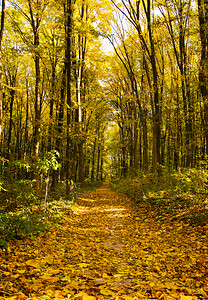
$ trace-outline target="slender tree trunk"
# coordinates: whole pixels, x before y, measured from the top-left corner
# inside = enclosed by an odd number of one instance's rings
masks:
[[[156,59],[155,46],[152,33],[151,16],[151,5],[150,0],[147,0],[147,14],[148,31],[150,43],[151,52],[150,57],[152,69],[153,81],[154,101],[154,105],[153,126],[153,172],[157,172],[157,164],[161,164],[161,112],[159,100],[159,96],[158,75],[156,62]]]
[[[35,108],[34,133],[33,152],[34,160],[37,160],[39,154],[40,138],[40,134],[41,126],[40,128],[41,118],[41,108],[40,87],[40,59],[38,51],[38,48],[40,44],[39,41],[39,29],[40,21],[39,14],[34,15],[31,0],[28,0],[28,6],[29,4],[31,22],[34,38],[34,43],[35,53],[34,57],[35,67],[35,105],[34,103]],[[37,189],[39,189],[39,175],[35,167],[34,175],[36,180],[37,185]],[[39,3],[38,1],[37,4]]]
[[[52,91],[51,94],[50,104],[49,119],[48,137],[48,151],[52,150],[52,140],[53,124],[53,120],[54,102],[55,86],[56,68],[55,64],[53,64],[52,67],[51,90]]]
[[[101,157],[100,170],[100,179],[103,183],[103,147],[101,150]]]
[[[96,147],[96,143],[97,139],[95,137],[93,148],[92,156],[92,160],[91,175],[91,182],[94,182],[95,178],[94,173],[95,175],[95,161]]]
[[[40,139],[40,130],[41,114],[41,110],[40,91],[40,60],[38,56],[36,56],[35,59],[36,76],[35,93],[35,118],[34,137],[34,153],[36,157],[37,157],[39,153]],[[39,44],[38,42],[37,46]]]
[[[83,99],[84,97],[82,89],[83,83],[83,75],[85,58],[86,48],[87,38],[86,34],[81,33],[83,34],[78,34],[78,57],[76,82],[77,90],[77,107],[78,105],[77,112],[77,129],[80,136],[80,138],[78,142],[78,164],[79,172],[78,170],[80,186],[84,186],[84,166],[83,147],[83,143],[84,143],[82,135],[83,131],[82,124],[83,120],[82,105]],[[80,17],[82,21],[83,22],[88,20],[88,5],[85,4],[85,0],[82,1]]]
[[[71,92],[72,70],[72,60],[71,62],[72,56],[72,37],[73,39],[72,32],[72,0],[67,0],[66,3],[65,7],[66,29],[66,55],[65,59],[66,63],[66,82],[67,114],[67,121],[66,142],[66,196],[67,198],[70,194],[70,182],[71,178],[70,169],[70,165],[71,151],[72,143],[70,134],[72,118],[72,107]]]
[[[199,81],[200,89],[204,104],[204,131],[205,147],[206,155],[208,155],[208,77],[207,73],[208,65],[208,36],[207,32],[208,24],[208,1],[206,0],[198,0],[199,21],[200,27],[201,49],[201,57],[199,73]]]
[[[97,182],[100,178],[99,174],[100,176],[100,152],[101,152],[100,148],[100,144],[98,144],[98,148],[97,159],[97,167],[96,176],[96,180]]]
[[[12,134],[12,130],[13,116],[13,109],[14,99],[15,91],[12,89],[10,92],[10,112],[9,125],[8,136],[7,151],[8,158],[10,158],[11,154],[11,149],[10,147]]]
[[[148,138],[147,123],[146,116],[147,112],[145,108],[143,119],[143,128],[142,126],[143,131],[142,136],[143,134],[143,169],[144,171],[148,171],[149,166],[148,157]]]
[[[85,175],[85,171],[84,173],[85,169],[84,159],[83,146],[83,142],[80,142],[78,146],[79,150],[79,181],[82,188],[84,184]]]
[[[127,172],[126,155],[126,147],[125,134],[125,130],[123,125],[124,123],[122,109],[121,112],[121,117],[122,121],[118,123],[120,129],[120,133],[121,143],[122,144],[121,149],[121,176],[126,177]]]
[[[40,140],[40,136],[41,110],[41,106],[40,87],[40,57],[38,52],[38,48],[40,44],[39,39],[40,15],[39,17],[39,15],[40,11],[38,11],[40,3],[39,0],[37,0],[36,6],[37,5],[36,9],[38,12],[34,13],[31,0],[28,0],[28,4],[30,13],[30,20],[33,32],[34,40],[35,56],[34,54],[35,70],[35,115],[34,136],[34,148],[33,152],[35,157],[38,157],[39,152]]]
[[[135,175],[137,174],[139,161],[138,160],[138,125],[137,112],[136,103],[134,104],[133,121],[134,119],[133,126],[133,166],[134,170],[133,170]]]
[[[2,103],[2,59],[1,57],[2,53],[1,48],[2,50],[2,44],[4,28],[5,18],[5,0],[2,0],[1,18],[0,36],[0,142],[2,138],[2,120],[3,116]],[[2,148],[1,150],[0,148],[0,154],[1,152]]]
[[[24,133],[25,131],[24,138],[24,155],[23,153],[24,160],[26,160],[28,144],[28,126],[29,110],[29,90],[28,79],[26,76],[26,89],[27,93],[26,100],[26,111],[25,124],[25,128]]]
[[[60,154],[59,162],[63,161],[63,150],[61,147],[62,142],[63,138],[62,136],[63,132],[63,128],[64,110],[65,97],[66,81],[66,68],[64,63],[64,66],[62,76],[62,82],[60,94],[60,101],[58,105],[57,103],[57,124],[56,129],[57,137],[55,143],[55,148],[57,152],[58,150],[59,156]],[[58,183],[58,178],[60,171],[60,169],[56,170],[55,169],[52,173],[52,177],[51,190],[54,191]],[[61,179],[63,176],[62,175],[61,173]]]

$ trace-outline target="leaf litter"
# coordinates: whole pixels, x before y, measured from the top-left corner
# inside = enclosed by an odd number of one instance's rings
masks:
[[[0,300],[7,299],[13,300],[20,299],[36,300],[61,299],[103,300],[108,299],[159,299],[170,300],[174,299],[185,300],[208,299],[208,245],[207,240],[208,226],[204,227],[202,232],[195,232],[193,228],[179,220],[174,222],[158,222],[153,216],[152,212],[147,210],[141,203],[139,207],[123,195],[112,191],[105,183],[99,190],[91,192],[87,191],[82,194],[73,208],[73,213],[63,217],[60,226],[29,240],[20,240],[13,243],[9,246],[9,251],[1,251],[0,264],[1,279],[0,284]]]

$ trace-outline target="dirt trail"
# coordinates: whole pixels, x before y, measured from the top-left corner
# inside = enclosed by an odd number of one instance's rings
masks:
[[[106,183],[95,192],[86,192],[79,196],[77,203],[73,208],[73,213],[68,214],[62,221],[61,226],[52,230],[48,233],[40,235],[38,239],[26,242],[17,242],[11,249],[11,253],[1,261],[1,266],[3,277],[0,287],[0,300],[5,299],[81,299],[85,300],[108,299],[179,299],[183,300],[208,299],[207,294],[208,290],[206,274],[207,258],[207,249],[202,240],[197,239],[195,235],[190,236],[180,224],[174,228],[167,228],[163,225],[158,224],[146,210],[137,210],[130,200],[110,190],[110,186]],[[198,262],[200,267],[200,273],[198,266]]]

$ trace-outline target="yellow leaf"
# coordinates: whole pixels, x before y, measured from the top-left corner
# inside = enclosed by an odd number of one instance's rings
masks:
[[[84,268],[88,266],[89,265],[85,263],[81,263],[80,262],[79,267]]]
[[[146,297],[144,295],[139,292],[137,292],[136,295],[141,298]]]
[[[193,298],[194,297],[190,296],[181,295],[180,298],[180,300],[193,300]]]
[[[82,291],[83,292],[81,292],[75,296],[78,297],[79,299],[86,300],[96,300],[96,297],[92,296],[89,295]]]
[[[160,271],[160,267],[158,266],[156,266],[157,271]]]
[[[40,277],[44,280],[49,280],[51,277],[51,275],[50,275],[46,273],[47,274],[44,274]]]
[[[27,271],[25,270],[18,270],[16,271],[20,274],[23,274]]]
[[[107,295],[105,296],[109,295],[112,295],[112,292],[108,290],[104,289],[101,289],[100,292],[102,295]]]
[[[49,282],[53,282],[51,283],[59,281],[59,277],[51,277],[49,280]]]
[[[96,297],[88,295],[89,294],[84,293],[83,298],[82,296],[82,300],[96,300]]]
[[[114,274],[113,277],[118,278],[122,277],[122,275],[120,274]]]
[[[19,299],[23,299],[23,300],[29,298],[24,293],[20,292],[16,294],[16,296],[15,297],[16,297],[16,299],[20,300]],[[10,300],[12,300],[9,298]],[[13,297],[12,298],[13,298]],[[8,299],[8,298],[7,298]],[[15,299],[15,298],[14,299]]]
[[[60,272],[60,270],[55,270],[51,269],[50,272],[52,274],[59,274]]]
[[[37,260],[28,260],[27,262],[26,260],[26,265],[31,266],[37,268],[39,267],[39,261]]]
[[[66,276],[62,278],[61,277],[61,281],[68,281],[70,284],[71,280],[70,276]]]
[[[74,280],[72,280],[69,285],[71,286],[69,287],[76,287],[74,288],[78,287],[78,283]]]
[[[9,272],[3,272],[3,275],[8,276],[12,274]]]
[[[174,290],[178,289],[178,286],[173,283],[169,282],[168,282],[164,284],[166,285],[165,286],[167,289]]]
[[[46,292],[47,296],[53,297],[52,296],[54,295],[54,291],[50,289],[49,288]]]

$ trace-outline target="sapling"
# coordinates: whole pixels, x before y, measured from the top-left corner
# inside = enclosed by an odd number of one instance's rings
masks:
[[[50,175],[52,170],[57,170],[60,166],[59,161],[58,163],[59,152],[55,150],[48,152],[43,159],[39,159],[38,162],[38,169],[39,173],[42,178],[45,178],[45,184],[46,182],[45,189],[45,204],[47,201],[48,191],[50,179]]]

